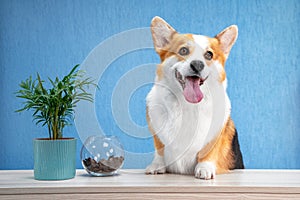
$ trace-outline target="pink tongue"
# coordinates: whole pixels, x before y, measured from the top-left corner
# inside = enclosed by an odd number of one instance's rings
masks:
[[[186,100],[191,103],[197,103],[201,101],[203,97],[203,93],[201,92],[199,84],[200,84],[200,79],[198,78],[187,77],[185,83],[185,87],[183,93]]]

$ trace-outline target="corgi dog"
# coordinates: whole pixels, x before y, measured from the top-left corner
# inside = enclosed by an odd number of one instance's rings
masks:
[[[191,174],[200,179],[211,179],[215,178],[216,174],[225,173],[233,169],[244,169],[243,160],[234,123],[230,116],[231,108],[231,104],[226,92],[227,84],[227,80],[225,70],[225,63],[230,51],[238,36],[238,30],[237,26],[233,25],[227,28],[212,38],[207,36],[191,34],[180,34],[164,20],[159,17],[154,17],[151,23],[151,31],[155,50],[160,57],[161,63],[157,65],[156,75],[154,84],[146,99],[146,116],[149,129],[153,136],[154,141],[155,153],[153,161],[146,169],[146,174],[159,174],[168,173]]]

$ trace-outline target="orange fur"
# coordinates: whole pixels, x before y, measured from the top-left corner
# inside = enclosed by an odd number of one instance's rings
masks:
[[[158,80],[161,80],[163,77],[163,65],[162,64],[158,64],[157,66],[156,73]]]
[[[218,60],[220,64],[222,64],[223,67],[225,64],[226,58],[221,48],[219,40],[215,38],[211,38],[207,37],[208,41],[209,41],[210,47],[213,51],[214,54],[213,59],[214,60]]]
[[[164,154],[164,145],[156,134],[152,127],[150,122],[150,118],[148,112],[148,107],[146,107],[146,119],[148,123],[148,127],[153,136],[154,141],[154,145],[157,152],[160,156],[163,156]]]
[[[160,21],[162,20],[158,18],[154,18],[151,23],[151,30],[154,43],[155,43],[156,39],[156,35],[154,30],[155,28],[161,26],[157,24],[163,23]],[[168,36],[170,40],[173,36],[173,35],[177,33],[175,30],[175,29],[165,22],[164,21],[164,25],[167,26],[169,31],[170,31],[170,35]],[[154,45],[156,52],[161,56],[160,54],[164,52],[165,50],[163,49],[162,51],[161,49],[156,47],[156,45]],[[162,56],[161,59],[162,61]]]
[[[218,174],[227,172],[227,171],[233,167],[234,161],[232,149],[232,142],[235,132],[235,127],[233,122],[231,118],[229,118],[223,130],[221,131],[220,136],[211,142],[202,150],[197,154],[197,161],[199,162],[203,162],[208,161],[212,162],[216,165],[217,173]]]
[[[171,39],[170,44],[166,45],[163,49],[160,49],[158,53],[160,57],[162,62],[167,58],[174,55],[178,58],[179,61],[181,61],[185,59],[185,56],[180,56],[178,53],[180,48],[183,47],[188,47],[191,55],[193,53],[194,47],[189,44],[190,41],[193,41],[193,37],[192,34],[180,34],[176,33],[174,34],[173,34]],[[171,44],[173,45],[170,45]]]
[[[172,35],[172,38],[170,44],[173,44],[171,45],[167,45],[162,49],[157,50],[158,53],[160,57],[162,63],[168,58],[172,56],[176,56],[176,58],[180,61],[182,61],[186,59],[185,56],[182,56],[178,54],[180,48],[183,47],[188,47],[190,52],[190,54],[192,54],[194,50],[194,47],[189,44],[188,43],[193,40],[193,38],[192,34],[180,34],[176,33]],[[159,64],[157,67],[156,74],[158,78],[158,80],[161,80],[163,77],[163,64]]]
[[[237,38],[238,32],[238,31],[237,27],[233,25],[227,28],[220,33],[216,36],[215,37],[219,42],[219,46],[225,56],[225,58],[227,58],[229,54],[231,49]]]
[[[155,148],[157,152],[160,156],[164,156],[164,145],[158,137],[157,135],[153,135],[154,142]]]
[[[215,38],[211,38],[207,37],[208,41],[209,41],[210,47],[214,55],[213,58],[213,60],[217,60],[224,68],[225,65],[226,57],[223,52],[221,48],[219,40]],[[226,77],[226,73],[224,69],[220,72],[220,80],[218,81],[222,82],[224,81]]]
[[[222,82],[224,81],[226,77],[226,73],[224,69],[220,72],[219,77],[220,78],[219,81]]]

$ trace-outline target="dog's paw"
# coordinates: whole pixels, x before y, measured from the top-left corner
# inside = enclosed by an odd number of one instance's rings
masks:
[[[146,168],[145,173],[148,174],[162,174],[166,172],[166,166],[165,168],[164,164],[160,163],[153,163],[151,164]]]
[[[201,162],[197,164],[195,168],[195,177],[198,178],[207,180],[212,179],[216,178],[215,177],[216,172],[216,168],[214,164],[215,163],[209,162]]]

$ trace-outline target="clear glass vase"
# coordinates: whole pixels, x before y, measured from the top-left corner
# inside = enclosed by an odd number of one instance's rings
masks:
[[[86,139],[83,145],[81,151],[81,158],[82,164],[85,170],[90,174],[94,176],[108,176],[117,174],[119,169],[123,166],[124,160],[124,150],[121,144],[116,136],[91,136]]]

